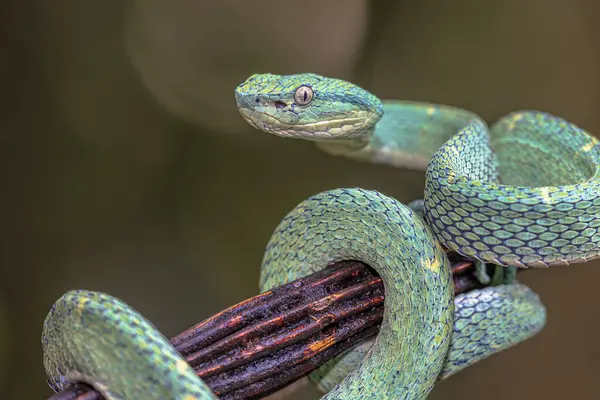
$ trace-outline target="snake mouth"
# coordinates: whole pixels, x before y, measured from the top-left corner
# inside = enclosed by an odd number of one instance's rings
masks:
[[[243,119],[254,128],[277,136],[289,138],[302,138],[317,141],[323,141],[334,140],[340,138],[350,138],[354,136],[352,131],[364,123],[363,118],[357,117],[350,117],[322,120],[310,123],[287,123],[276,116],[270,113],[258,111],[252,108],[240,107],[238,110]],[[344,129],[345,125],[353,128],[351,129]]]

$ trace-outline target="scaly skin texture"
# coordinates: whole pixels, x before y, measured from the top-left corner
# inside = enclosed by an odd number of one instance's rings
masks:
[[[330,399],[372,399],[423,398],[431,390],[442,367],[448,350],[454,317],[453,287],[449,262],[445,254],[427,226],[411,209],[380,193],[358,189],[340,189],[326,192],[309,198],[284,218],[267,246],[260,282],[261,290],[266,290],[316,271],[331,262],[343,260],[361,260],[375,269],[383,279],[385,290],[385,308],[382,326],[368,357],[323,398]],[[423,355],[427,355],[427,362],[423,362]],[[399,351],[409,347],[412,351]]]
[[[450,106],[393,100],[383,101],[351,83],[312,74],[286,75],[261,74],[252,76],[235,90],[239,114],[254,128],[279,136],[314,141],[323,151],[364,161],[426,171],[426,186],[420,214],[405,212],[409,208],[380,193],[358,189],[340,189],[315,195],[290,213],[273,235],[263,262],[261,290],[277,286],[340,259],[357,259],[373,266],[383,276],[386,293],[386,321],[372,347],[368,343],[335,359],[312,374],[312,378],[330,398],[353,399],[360,393],[365,398],[426,398],[435,379],[442,379],[482,359],[535,335],[545,325],[546,311],[535,293],[517,282],[470,292],[449,300],[446,286],[439,294],[440,278],[432,276],[420,255],[439,244],[484,263],[510,267],[542,267],[573,264],[599,257],[600,231],[599,149],[596,139],[569,122],[542,112],[522,111],[504,117],[489,129],[484,121],[471,112]],[[420,323],[442,324],[440,308],[446,313],[454,308],[452,337],[442,339],[438,330],[412,322],[416,309]],[[425,236],[414,234],[415,219],[424,221]],[[443,254],[444,261],[436,264],[441,270],[449,266]]]
[[[425,399],[436,381],[535,335],[545,324],[546,311],[535,292],[516,282],[471,292],[454,297],[449,263],[442,246],[487,263],[513,267],[564,265],[596,258],[600,252],[598,176],[599,154],[596,140],[572,124],[558,118],[538,112],[518,112],[505,117],[490,129],[472,112],[451,107],[422,103],[381,100],[352,83],[311,74],[282,76],[266,74],[253,76],[235,90],[240,115],[255,128],[281,136],[313,140],[325,151],[363,161],[426,170],[426,187],[424,200],[409,207],[379,192],[355,188],[330,190],[311,197],[294,208],[277,227],[268,244],[261,271],[260,287],[262,291],[307,275],[335,261],[353,259],[370,264],[382,277],[386,293],[385,312],[378,338],[332,360],[311,376],[329,399]],[[207,400],[216,398],[155,327],[122,301],[100,292],[70,291],[61,297],[47,316],[43,329],[44,362],[50,385],[58,391],[73,382],[87,382],[109,399],[152,399]]]
[[[214,400],[218,399],[159,331],[136,311],[118,299],[103,293],[81,290],[67,292],[55,304],[46,319],[43,328],[42,339],[44,364],[50,386],[58,392],[74,381],[88,383],[110,400],[142,399],[203,400]]]
[[[359,260],[373,267],[382,277],[385,289],[385,305],[384,320],[380,332],[366,356],[364,349],[353,350],[331,361],[311,375],[320,389],[327,392],[325,399],[422,399],[427,397],[437,379],[442,379],[492,354],[512,346],[532,336],[544,326],[546,313],[537,295],[523,285],[517,283],[478,290],[454,297],[449,261],[428,226],[412,209],[378,192],[359,189],[337,189],[313,196],[298,206],[284,218],[269,242],[263,263],[260,284],[262,290],[267,290],[317,271],[332,262],[343,260]]]

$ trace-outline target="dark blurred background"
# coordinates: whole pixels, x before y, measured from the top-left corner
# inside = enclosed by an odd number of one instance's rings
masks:
[[[358,163],[325,155],[306,142],[280,140],[249,128],[237,114],[233,96],[234,87],[255,72],[291,73],[313,72],[352,80],[383,98],[397,98],[445,103],[472,109],[491,122],[509,111],[526,108],[550,111],[594,132],[600,132],[600,26],[597,22],[600,5],[585,0],[407,1],[312,0],[300,2],[260,1],[142,0],[89,2],[11,0],[0,5],[1,82],[0,127],[2,269],[0,277],[0,398],[42,400],[52,394],[46,385],[41,356],[40,329],[51,304],[70,288],[96,289],[119,297],[140,311],[168,337],[217,312],[256,293],[260,261],[269,236],[281,218],[304,198],[326,189],[355,186],[380,190],[406,203],[422,195],[424,174]],[[488,359],[436,386],[430,399],[531,399],[596,398],[600,370],[598,262],[566,268],[528,271],[522,280],[540,294],[549,311],[547,327],[536,338]],[[308,385],[295,393],[296,399],[317,399],[318,393]]]

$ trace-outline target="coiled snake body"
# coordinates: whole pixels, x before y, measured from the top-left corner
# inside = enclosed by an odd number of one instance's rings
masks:
[[[329,153],[361,160],[426,171],[425,193],[421,208],[407,206],[381,193],[357,188],[329,190],[306,199],[284,218],[269,241],[262,265],[260,287],[263,291],[312,273],[335,261],[352,259],[366,262],[382,276],[386,293],[384,318],[378,338],[329,362],[311,376],[330,399],[425,399],[436,382],[492,354],[512,346],[536,334],[545,324],[546,311],[535,292],[515,281],[462,294],[454,298],[450,268],[444,247],[484,263],[523,268],[574,264],[596,258],[600,252],[600,162],[598,140],[571,123],[545,113],[524,110],[504,117],[489,128],[478,116],[465,110],[434,104],[394,101],[383,101],[352,83],[313,74],[283,75],[252,75],[235,90],[239,114],[255,128],[278,136],[309,139]],[[59,389],[69,382],[80,381],[92,384],[109,399],[212,399],[216,398],[161,334],[137,312],[113,297],[98,292],[74,291],[65,294],[50,311],[43,329],[44,362],[51,384]]]

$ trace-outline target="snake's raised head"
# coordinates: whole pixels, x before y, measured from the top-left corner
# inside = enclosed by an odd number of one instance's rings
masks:
[[[283,137],[302,138],[322,142],[334,142],[363,143],[370,138],[374,126],[384,113],[381,101],[369,92],[349,82],[308,73],[295,75],[255,74],[236,88],[235,95],[238,109],[243,118],[251,125],[257,129]]]

